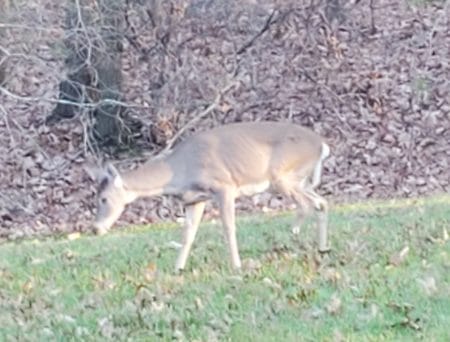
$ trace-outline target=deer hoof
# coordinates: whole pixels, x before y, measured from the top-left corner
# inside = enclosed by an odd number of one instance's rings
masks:
[[[95,234],[100,236],[105,235],[108,231],[107,229],[103,228],[96,228],[95,230]]]
[[[325,247],[327,248],[318,249],[318,252],[323,255],[324,254],[329,254],[331,251],[331,247]]]

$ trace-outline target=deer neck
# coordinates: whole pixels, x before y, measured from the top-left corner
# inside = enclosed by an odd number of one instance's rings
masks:
[[[165,159],[161,159],[147,162],[136,169],[128,172],[122,175],[124,186],[133,196],[132,200],[141,197],[148,197],[175,193],[177,189],[173,189],[171,185],[173,177],[174,177],[173,172],[169,165]]]

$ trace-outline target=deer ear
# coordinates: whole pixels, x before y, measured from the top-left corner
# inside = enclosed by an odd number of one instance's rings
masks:
[[[105,177],[105,171],[97,166],[91,163],[90,163],[83,165],[83,169],[86,173],[93,181],[98,182],[103,178]]]
[[[107,163],[105,167],[105,170],[109,177],[114,178],[119,175],[119,173],[115,167],[111,163]]]
[[[113,180],[113,183],[115,187],[119,188],[123,187],[123,182],[122,178],[116,168],[110,163],[108,163],[106,167],[106,172],[108,176],[108,178]]]

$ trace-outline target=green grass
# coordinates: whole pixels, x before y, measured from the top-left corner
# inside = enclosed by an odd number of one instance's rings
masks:
[[[227,250],[223,242],[220,226],[208,222],[201,227],[184,275],[175,275],[172,271],[177,253],[168,243],[172,240],[179,241],[179,230],[172,225],[160,225],[116,230],[105,237],[83,236],[76,240],[52,239],[8,243],[0,246],[0,341],[98,341],[106,340],[152,341],[178,339],[187,341],[330,341],[334,340],[359,341],[441,341],[450,340],[450,242],[446,240],[444,231],[450,230],[450,199],[444,196],[439,198],[357,204],[335,208],[330,215],[330,231],[333,250],[327,257],[318,257],[313,246],[313,221],[309,220],[299,236],[292,235],[289,228],[293,213],[239,218],[238,240],[242,259],[248,268],[238,273],[230,271]],[[410,250],[399,265],[390,265],[390,258],[407,246]]]

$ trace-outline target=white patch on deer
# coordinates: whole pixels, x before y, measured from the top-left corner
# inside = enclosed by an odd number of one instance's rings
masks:
[[[238,190],[240,195],[249,196],[266,191],[269,187],[270,186],[270,182],[268,181],[264,181],[259,183],[248,184],[241,186]]]
[[[114,183],[113,183],[115,187],[119,188],[123,187],[123,183],[122,179],[119,175],[114,178]]]

